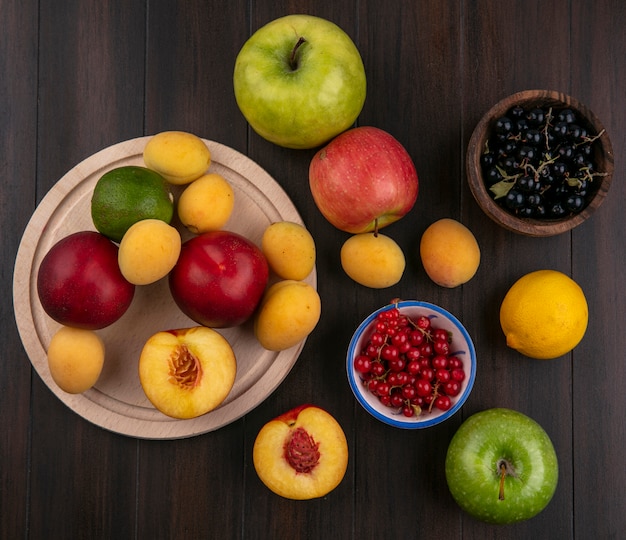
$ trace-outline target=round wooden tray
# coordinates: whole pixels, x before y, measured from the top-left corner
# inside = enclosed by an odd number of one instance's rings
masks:
[[[197,325],[180,311],[172,299],[166,278],[147,286],[137,287],[132,305],[121,319],[98,333],[105,342],[106,358],[101,376],[93,388],[80,395],[65,394],[52,380],[47,363],[47,347],[52,336],[60,326],[43,311],[36,289],[36,277],[41,260],[53,245],[68,234],[83,230],[94,230],[90,212],[91,195],[97,181],[107,170],[126,165],[143,165],[143,150],[150,137],[142,137],[120,143],[100,151],[77,165],[58,181],[37,207],[24,232],[16,258],[13,287],[15,317],[22,342],[34,368],[51,391],[71,409],[92,423],[119,434],[148,439],[173,439],[193,436],[215,430],[240,418],[267,398],[285,378],[295,363],[305,342],[281,352],[271,352],[262,348],[254,337],[250,322],[238,327],[219,330],[231,344],[237,357],[237,377],[230,394],[220,407],[203,416],[188,420],[173,419],[157,411],[146,398],[139,381],[137,367],[139,355],[145,341],[157,331]],[[209,171],[221,174],[229,181],[235,191],[235,208],[224,229],[240,233],[259,245],[264,229],[273,222],[285,220],[303,224],[301,217],[283,189],[269,174],[247,157],[219,143],[204,140],[211,151],[212,161]],[[316,288],[316,270],[305,280]],[[192,235],[178,225],[184,240]],[[172,187],[175,197],[182,188]]]

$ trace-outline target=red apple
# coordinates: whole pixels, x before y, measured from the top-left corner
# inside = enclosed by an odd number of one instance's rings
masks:
[[[241,235],[224,230],[207,232],[191,238],[183,244],[179,258],[169,277],[169,285],[173,298],[183,313],[199,324],[209,327],[220,328],[242,325],[254,312],[268,283],[269,268],[263,253],[256,245]]]
[[[82,231],[70,235],[57,242],[44,257],[38,270],[37,283],[38,295],[44,310],[50,317],[63,325],[92,330],[104,328],[119,319],[127,310],[134,295],[135,286],[129,283],[121,274],[118,264],[118,247],[102,234],[91,231]]]
[[[418,178],[414,164],[406,150],[392,135],[378,128],[365,126],[351,129],[338,136],[316,153],[311,162],[309,170],[309,180],[312,196],[319,210],[329,222],[339,229],[351,233],[370,232],[391,224],[407,214],[414,205],[418,194]]]

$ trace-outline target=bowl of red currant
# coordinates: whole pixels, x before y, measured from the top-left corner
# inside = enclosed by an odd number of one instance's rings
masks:
[[[503,99],[491,108],[478,123],[469,141],[466,158],[466,166],[469,186],[475,199],[484,212],[495,222],[509,230],[529,236],[551,236],[565,232],[581,224],[593,214],[604,200],[610,187],[614,168],[614,159],[611,141],[605,129],[593,111],[572,97],[555,91],[543,90],[530,90],[516,93]]]
[[[476,356],[473,343],[466,329],[456,317],[441,307],[427,302],[412,300],[395,301],[373,312],[359,325],[349,344],[346,365],[349,384],[355,397],[365,410],[380,421],[395,427],[407,429],[419,429],[437,425],[453,415],[460,409],[472,390],[476,373]]]

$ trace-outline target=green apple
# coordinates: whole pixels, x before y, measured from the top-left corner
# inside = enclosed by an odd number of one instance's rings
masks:
[[[362,110],[366,94],[366,80],[364,67],[359,51],[348,35],[334,23],[318,17],[306,15],[290,15],[272,21],[256,31],[242,47],[236,59],[233,78],[235,98],[242,113],[253,129],[262,137],[280,146],[298,149],[314,148],[326,142],[352,125]]]
[[[527,520],[542,511],[551,500],[558,482],[558,463],[556,454],[549,436],[537,422],[520,412],[502,408],[493,408],[476,413],[464,421],[450,442],[446,457],[445,468],[446,479],[452,496],[463,510],[479,520],[491,523],[504,524]]]

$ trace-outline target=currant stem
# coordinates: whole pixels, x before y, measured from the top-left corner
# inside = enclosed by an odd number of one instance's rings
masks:
[[[300,37],[296,43],[292,51],[290,56],[289,65],[292,71],[294,71],[298,69],[297,53],[299,48],[307,41],[304,37]]]

